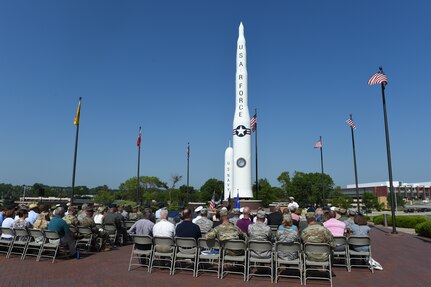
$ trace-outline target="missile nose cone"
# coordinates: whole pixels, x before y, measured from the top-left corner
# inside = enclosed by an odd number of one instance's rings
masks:
[[[240,35],[244,35],[244,27],[241,21],[239,28],[239,33]]]

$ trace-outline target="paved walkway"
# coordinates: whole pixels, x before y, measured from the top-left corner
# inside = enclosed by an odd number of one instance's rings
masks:
[[[283,279],[278,283],[271,284],[268,277],[254,278],[244,283],[240,275],[229,275],[222,280],[216,278],[215,274],[205,274],[193,279],[191,272],[181,272],[171,277],[165,270],[154,270],[151,274],[142,268],[127,272],[131,248],[131,244],[112,251],[94,254],[81,259],[59,260],[52,264],[47,260],[36,262],[33,257],[21,262],[16,256],[6,260],[4,255],[0,254],[0,286],[40,286],[47,287],[51,286],[60,287],[76,286],[85,287],[101,286],[105,287],[114,286],[155,286],[160,287],[167,286],[172,287],[197,286],[201,287],[224,286],[251,286],[255,287],[266,286],[300,286],[299,281],[294,279]],[[372,228],[371,232],[373,257],[383,266],[384,270],[371,273],[367,268],[355,268],[349,274],[344,267],[334,267],[334,286],[431,286],[431,239],[422,239],[413,235],[401,232],[397,235],[390,235],[391,229],[386,229],[378,226]],[[329,286],[328,282],[312,280],[308,282],[308,286]]]

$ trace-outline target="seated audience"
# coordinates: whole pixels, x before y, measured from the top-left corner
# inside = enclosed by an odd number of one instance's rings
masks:
[[[336,219],[336,212],[332,210],[330,210],[330,211],[326,213],[328,215],[329,219],[324,222],[323,221],[323,226],[327,228],[332,234],[334,236],[344,236],[344,235],[346,231],[346,225],[345,223],[341,221]]]
[[[335,242],[333,237],[331,233],[328,229],[321,225],[317,222],[315,216],[307,216],[307,221],[308,225],[301,233],[301,238],[304,243],[328,243],[331,248],[335,248]],[[325,253],[320,254],[308,254],[308,259],[315,261],[327,261],[329,254]]]
[[[47,230],[56,231],[58,234],[60,238],[60,244],[68,246],[69,250],[71,256],[75,256],[76,251],[75,246],[75,240],[72,233],[69,228],[68,224],[63,220],[64,214],[65,216],[65,211],[63,207],[56,207],[55,211],[53,216],[48,224]]]
[[[276,241],[291,243],[294,242],[298,240],[298,233],[297,231],[293,229],[293,227],[297,227],[292,224],[292,220],[290,215],[284,215],[282,224],[283,228],[281,228],[277,231],[276,236]],[[297,258],[299,254],[290,252],[284,252],[282,251],[278,253],[280,258],[284,259],[293,260]]]
[[[198,225],[201,231],[201,233],[205,233],[209,231],[213,227],[213,223],[208,217],[208,211],[206,208],[202,208],[204,209],[201,209],[200,214],[201,218],[200,218],[194,223]]]

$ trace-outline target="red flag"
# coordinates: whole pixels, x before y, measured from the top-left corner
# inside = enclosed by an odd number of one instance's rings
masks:
[[[137,145],[139,148],[141,144],[141,140],[142,130],[140,126],[139,130],[139,134],[137,140]]]

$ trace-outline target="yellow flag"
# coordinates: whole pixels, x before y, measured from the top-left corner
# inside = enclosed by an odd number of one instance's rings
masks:
[[[74,119],[74,125],[79,125],[80,119],[80,114],[81,104],[81,100],[80,98],[77,111],[76,115]]]

